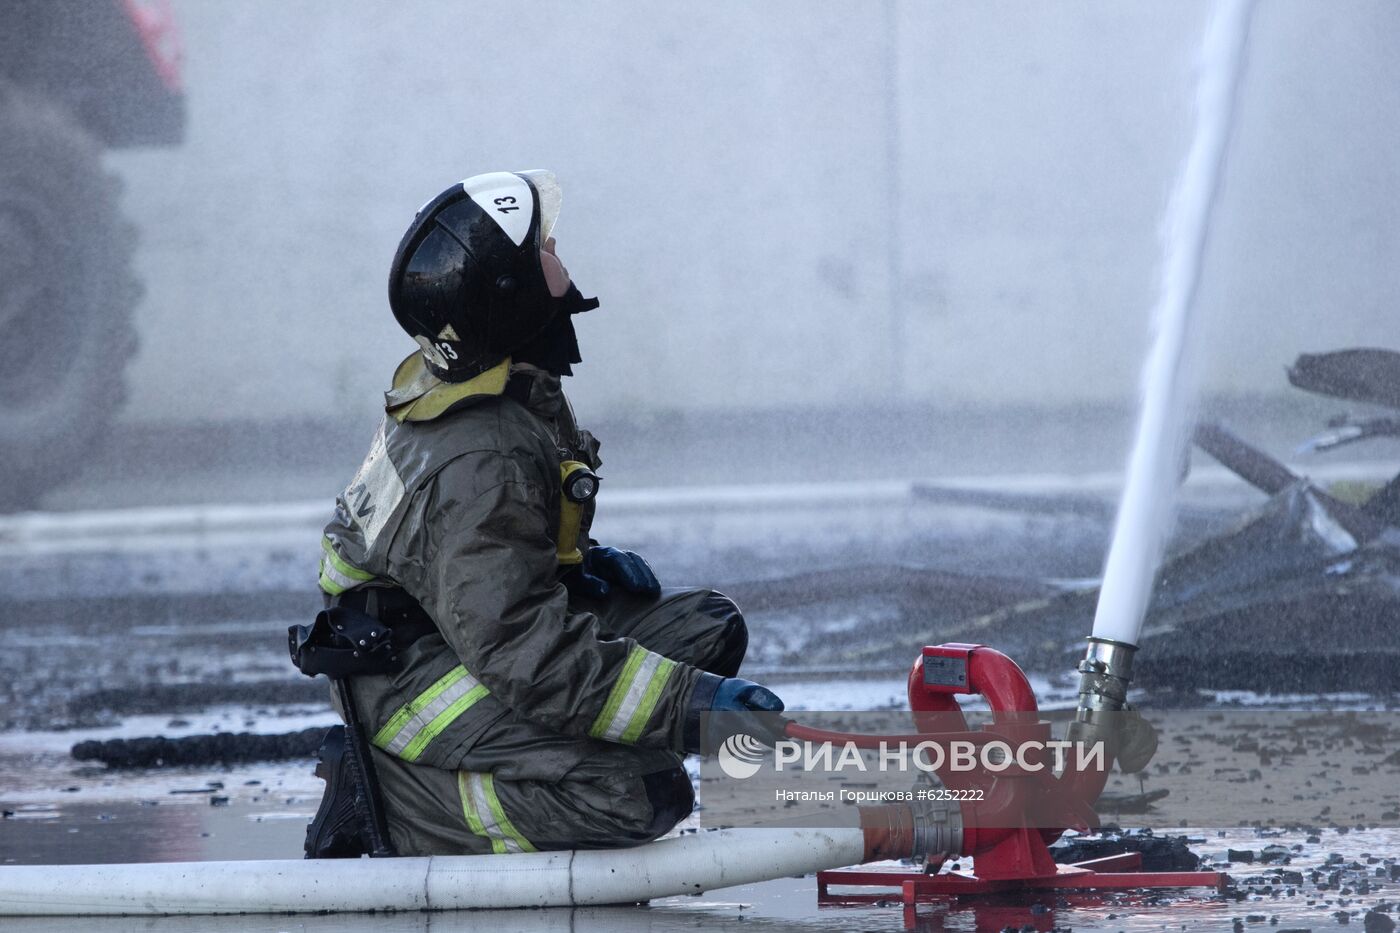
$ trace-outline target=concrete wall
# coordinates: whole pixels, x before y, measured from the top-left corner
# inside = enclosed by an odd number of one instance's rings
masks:
[[[1067,405],[1132,397],[1155,287],[1158,219],[1188,139],[1193,57],[1208,8],[1203,3],[1030,2],[758,3],[349,3],[185,0],[175,4],[186,44],[190,134],[182,150],[114,154],[143,237],[139,260],[147,285],[128,421],[194,421],[253,416],[339,417],[372,411],[395,362],[413,347],[388,315],[383,286],[390,256],[415,207],[453,181],[480,171],[548,166],[566,186],[559,250],[582,288],[605,303],[578,322],[585,359],[572,394],[591,418],[654,410],[931,400],[952,405]],[[1258,11],[1238,130],[1204,294],[1214,348],[1204,374],[1210,391],[1257,392],[1281,388],[1280,366],[1299,351],[1359,343],[1398,345],[1400,165],[1400,7],[1384,1],[1271,0]]]

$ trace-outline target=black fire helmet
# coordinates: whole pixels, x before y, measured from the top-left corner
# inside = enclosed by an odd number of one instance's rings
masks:
[[[388,286],[390,306],[398,323],[421,347],[429,369],[444,381],[463,382],[489,369],[543,333],[556,315],[568,313],[549,292],[539,254],[553,227],[561,201],[561,191],[552,173],[541,171],[491,173],[473,176],[439,194],[420,209],[401,241],[391,267]]]

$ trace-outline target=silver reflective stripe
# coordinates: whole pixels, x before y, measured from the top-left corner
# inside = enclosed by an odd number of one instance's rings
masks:
[[[459,772],[459,790],[463,798],[464,810],[471,830],[490,839],[495,853],[533,852],[537,849],[520,833],[507,816],[496,792],[492,775],[473,772]]]
[[[410,761],[416,761],[426,746],[463,713],[488,693],[487,688],[459,665],[397,713],[373,740],[377,747]]]
[[[332,595],[338,595],[346,590],[375,579],[374,574],[361,570],[339,555],[329,537],[323,535],[322,542],[323,553],[320,564],[320,586],[326,592]]]
[[[675,668],[675,663],[662,656],[639,647],[633,647],[623,671],[602,711],[590,730],[592,737],[615,742],[634,742],[653,711],[666,681]]]
[[[320,574],[321,588],[332,595],[338,595],[346,590],[357,586],[360,582],[340,573],[329,561],[323,558],[321,563]]]

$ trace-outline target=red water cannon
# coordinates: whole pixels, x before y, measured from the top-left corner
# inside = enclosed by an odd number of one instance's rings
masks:
[[[788,737],[808,741],[848,741],[870,749],[884,742],[932,743],[946,747],[965,742],[996,759],[995,767],[952,769],[946,756],[933,769],[943,787],[963,792],[966,798],[938,812],[897,816],[897,807],[871,808],[862,813],[869,854],[894,858],[909,845],[927,859],[923,870],[838,869],[818,873],[818,896],[821,903],[865,903],[889,898],[889,893],[832,893],[831,887],[899,887],[907,925],[912,925],[916,903],[941,898],[1032,890],[1140,889],[1203,886],[1221,889],[1229,878],[1220,872],[1144,872],[1137,852],[1068,865],[1056,864],[1048,847],[1068,829],[1089,830],[1098,826],[1094,805],[1107,783],[1114,741],[1097,712],[1107,707],[1100,700],[1121,701],[1131,668],[1131,647],[1095,639],[1083,664],[1080,708],[1064,744],[1104,741],[1109,751],[1095,767],[1081,767],[1081,755],[1067,756],[1060,768],[1044,750],[1054,743],[1052,724],[1041,717],[1032,687],[1021,668],[1007,656],[987,646],[957,643],[924,647],[908,677],[909,702],[917,733],[897,736],[846,735],[790,724]],[[976,730],[968,726],[959,698],[980,695],[989,705],[992,720]],[[948,858],[971,855],[973,870],[941,870]]]

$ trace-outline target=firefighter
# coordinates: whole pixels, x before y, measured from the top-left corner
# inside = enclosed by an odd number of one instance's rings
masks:
[[[364,814],[353,802],[366,781],[377,779],[394,848],[402,855],[460,854],[626,846],[654,840],[692,812],[693,792],[681,756],[702,749],[705,714],[712,711],[779,713],[783,704],[769,689],[737,677],[748,641],[744,619],[732,600],[711,590],[663,588],[644,558],[590,539],[599,443],[577,424],[560,382],[580,360],[572,317],[599,304],[582,296],[556,255],[552,234],[561,192],[551,173],[531,171],[476,175],[436,196],[419,211],[400,244],[390,270],[389,297],[394,317],[419,348],[399,365],[385,398],[385,416],[357,473],[341,495],[323,537],[319,582],[327,604],[362,612],[392,629],[395,670],[347,677],[352,703],[372,747],[368,775],[348,766],[342,726],[328,734],[317,773],[327,778],[326,796],[307,836],[307,857],[351,857],[365,851]]]

